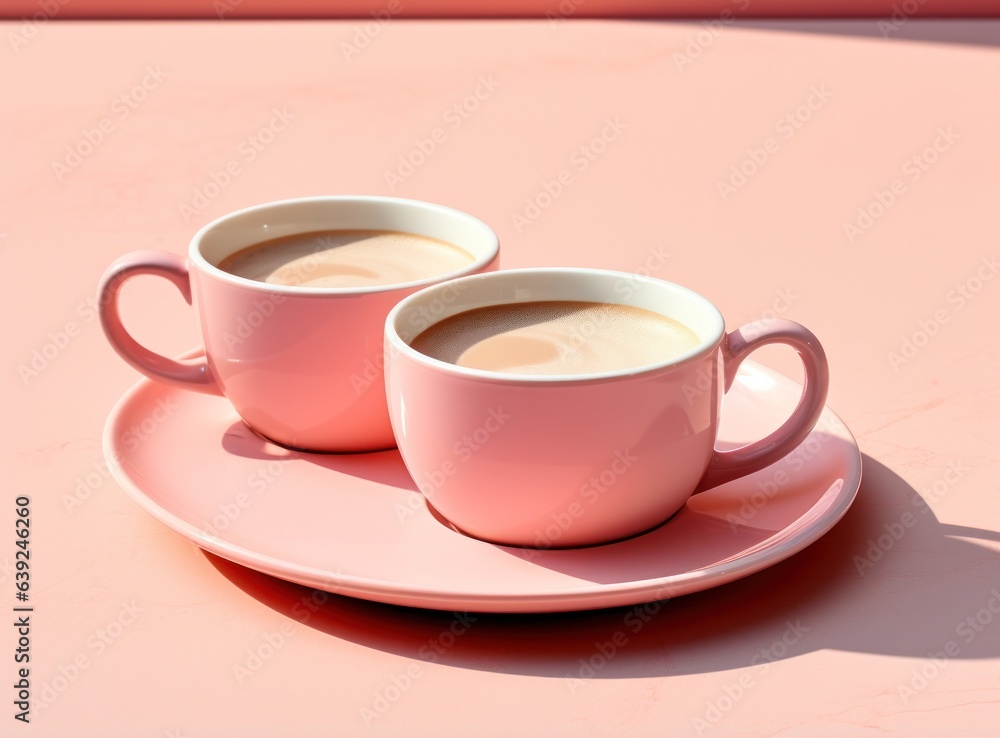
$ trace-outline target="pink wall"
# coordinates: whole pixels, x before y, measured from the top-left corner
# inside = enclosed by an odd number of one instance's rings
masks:
[[[895,12],[911,17],[1000,16],[1000,5],[989,0],[773,0],[497,0],[466,4],[457,0],[344,0],[334,3],[324,0],[150,0],[141,3],[118,0],[7,0],[0,9],[0,18],[28,18],[37,13],[65,19],[84,18],[190,18],[365,17],[373,12],[386,11],[397,17],[519,17],[544,16],[548,13],[577,17],[715,17],[727,11],[747,17],[889,17]]]

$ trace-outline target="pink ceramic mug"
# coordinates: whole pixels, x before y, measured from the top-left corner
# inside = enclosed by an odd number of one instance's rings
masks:
[[[462,278],[427,288],[406,298],[391,311],[386,322],[386,382],[392,423],[405,466],[432,507],[462,532],[491,542],[540,548],[591,545],[627,537],[657,526],[681,508],[692,494],[765,467],[789,453],[809,434],[823,409],[828,387],[828,368],[822,347],[810,331],[788,320],[751,323],[727,335],[722,315],[709,300],[683,287],[652,278],[618,272],[571,268],[539,268],[504,271]],[[430,358],[408,345],[428,324],[473,308],[525,301],[579,301],[633,305],[676,319],[693,330],[701,341],[694,349],[669,361],[634,370],[582,376],[530,376],[471,369]],[[800,403],[782,426],[765,438],[733,451],[715,449],[723,393],[730,388],[740,364],[754,349],[770,343],[787,343],[799,353],[805,368],[805,384]],[[426,319],[433,305],[439,308],[433,321]]]
[[[438,205],[391,197],[309,197],[270,203],[232,213],[205,226],[192,238],[186,259],[168,252],[142,251],[121,256],[103,275],[99,290],[102,322],[109,342],[128,363],[152,379],[182,388],[225,395],[248,425],[262,435],[288,447],[325,452],[357,452],[395,447],[384,391],[382,339],[385,316],[400,299],[428,285],[457,276],[496,269],[499,243],[493,230],[472,216]],[[409,283],[357,288],[317,288],[275,285],[235,276],[218,268],[219,261],[243,248],[281,236],[335,229],[393,230],[433,237],[456,245],[473,255],[473,262],[458,270]],[[185,363],[156,354],[137,343],[124,328],[119,315],[118,296],[123,281],[140,274],[156,274],[174,283],[199,314],[206,356]]]

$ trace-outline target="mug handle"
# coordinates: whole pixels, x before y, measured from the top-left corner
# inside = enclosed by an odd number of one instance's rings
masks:
[[[764,438],[737,449],[726,451],[714,450],[709,465],[697,488],[696,493],[715,487],[768,466],[790,453],[809,435],[824,409],[829,383],[829,370],[824,350],[813,333],[797,323],[782,318],[750,323],[726,335],[721,346],[724,377],[724,391],[728,392],[744,359],[755,350],[765,345],[777,343],[787,344],[798,352],[804,367],[803,391],[798,404],[787,420],[776,430]]]
[[[132,252],[121,257],[111,264],[101,277],[98,290],[99,313],[105,334],[112,347],[126,362],[151,379],[174,386],[210,394],[223,394],[205,357],[184,364],[151,351],[140,344],[128,333],[121,321],[118,302],[120,289],[127,280],[140,274],[151,274],[165,278],[176,286],[188,304],[192,304],[191,285],[187,263],[182,257],[168,252],[147,250]]]

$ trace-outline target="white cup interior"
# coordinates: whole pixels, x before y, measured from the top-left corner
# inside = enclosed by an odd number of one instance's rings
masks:
[[[385,230],[406,232],[438,239],[462,248],[473,256],[474,261],[458,270],[407,283],[372,287],[340,288],[307,288],[268,284],[265,288],[271,292],[299,292],[322,293],[369,292],[430,284],[477,271],[496,257],[499,246],[496,234],[483,222],[465,213],[439,205],[413,200],[383,197],[329,196],[280,201],[244,209],[218,219],[202,228],[192,240],[189,257],[198,267],[217,278],[234,280],[249,286],[263,284],[221,271],[217,265],[225,258],[246,247],[280,237],[323,230]]]
[[[432,325],[454,315],[476,308],[533,301],[571,301],[613,303],[647,309],[683,323],[701,339],[695,348],[661,364],[651,365],[649,369],[682,363],[714,347],[722,338],[725,328],[723,316],[709,300],[685,287],[649,277],[622,272],[577,268],[528,268],[502,271],[460,278],[425,288],[401,301],[388,316],[387,323],[389,340],[396,349],[406,351],[422,360],[463,374],[490,375],[494,373],[460,367],[435,360],[416,351],[409,346],[415,337]],[[565,379],[565,377],[532,375],[532,380]],[[627,371],[608,374],[631,374]]]

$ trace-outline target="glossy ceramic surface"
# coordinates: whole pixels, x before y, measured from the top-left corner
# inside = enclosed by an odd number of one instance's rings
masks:
[[[33,737],[396,736],[700,736],[980,736],[997,723],[1000,617],[968,643],[955,629],[989,605],[1000,577],[1000,456],[997,452],[1000,277],[966,286],[1000,250],[998,162],[1000,21],[893,19],[890,0],[868,21],[767,21],[716,25],[724,2],[690,22],[577,21],[598,1],[544,3],[557,17],[515,21],[392,20],[369,36],[371,4],[345,22],[229,22],[260,10],[261,2],[245,0],[219,23],[212,2],[185,0],[212,22],[60,22],[108,0],[71,0],[49,23],[28,21],[50,1],[0,4],[16,20],[6,25],[5,125],[0,243],[11,276],[5,289],[4,456],[7,496],[0,601],[9,609],[14,601],[14,498],[32,495],[32,661],[0,670],[10,688],[17,666],[31,666]],[[332,595],[318,611],[303,608],[323,595],[208,555],[140,510],[106,469],[101,437],[110,409],[141,376],[112,352],[91,309],[95,283],[109,262],[132,248],[182,251],[201,225],[254,203],[327,192],[365,192],[446,202],[493,225],[503,243],[503,268],[561,265],[640,271],[688,286],[713,300],[734,327],[776,314],[805,324],[821,338],[834,374],[828,404],[846,422],[864,454],[862,487],[842,521],[809,548],[751,577],[673,601],[633,632],[630,608],[585,613],[482,617],[443,654],[429,647],[457,620],[450,613],[399,608]],[[137,340],[171,358],[203,342],[194,314],[167,280],[143,277],[125,287],[121,312]],[[454,129],[443,116],[476,90],[480,74],[502,84]],[[386,182],[438,127],[448,138],[399,185]],[[582,667],[620,630],[629,641],[593,678],[580,680]],[[799,359],[781,346],[749,358],[797,379]],[[907,166],[949,128],[962,136],[929,167]],[[133,601],[143,611],[110,645],[96,637]],[[729,182],[771,138],[780,148],[733,192]],[[115,127],[92,152],[56,173],[104,119]],[[573,182],[526,223],[526,213],[563,171]],[[139,102],[131,94],[149,65],[170,75]],[[228,187],[198,202],[229,161],[241,168]],[[898,180],[907,188],[883,214],[877,196]],[[796,115],[815,87],[833,93],[822,107]],[[280,133],[266,128],[281,105],[296,117]],[[615,117],[627,127],[616,140],[596,138]],[[916,12],[951,13],[958,3],[927,2]],[[768,505],[750,522],[778,531]],[[902,520],[915,523],[900,540],[882,538]],[[945,663],[934,656],[954,640],[962,652]],[[10,660],[17,636],[8,624],[2,654]],[[810,628],[792,646],[788,623]],[[399,679],[419,674],[395,702]],[[38,30],[15,50],[7,40]],[[156,1],[173,18],[181,5]],[[273,142],[256,150],[261,129]]]
[[[470,276],[426,288],[397,304],[386,321],[387,395],[398,449],[414,480],[435,509],[465,533],[496,543],[543,548],[595,545],[631,536],[659,525],[681,508],[692,493],[759,470],[782,458],[805,439],[823,410],[829,382],[825,353],[816,337],[800,324],[778,319],[752,322],[727,334],[721,312],[703,296],[674,283],[624,272],[574,268],[532,268]],[[614,303],[650,310],[683,323],[697,335],[701,343],[673,359],[638,369],[587,375],[531,376],[471,369],[430,358],[407,345],[435,312],[438,320],[478,307],[545,300]],[[806,377],[801,399],[790,416],[771,434],[745,438],[750,444],[732,451],[715,449],[723,396],[742,362],[754,349],[772,343],[788,344],[801,355]],[[569,350],[585,345],[596,326],[581,324],[566,345]]]
[[[116,259],[102,277],[98,301],[105,332],[113,347],[128,363],[157,381],[209,393],[223,393],[252,428],[285,445],[319,451],[363,451],[395,447],[384,395],[382,333],[385,316],[400,299],[430,284],[453,277],[496,268],[499,244],[495,233],[482,222],[459,211],[429,203],[396,198],[343,196],[306,198],[270,203],[238,211],[205,225],[192,239],[186,260],[169,252],[139,251]],[[455,244],[472,254],[474,261],[463,268],[433,277],[401,284],[350,288],[309,288],[267,284],[229,274],[216,266],[222,259],[247,246],[288,235],[330,229],[387,229],[426,235]],[[180,364],[142,347],[124,328],[118,310],[118,293],[124,281],[145,273],[167,278],[198,311],[207,359]]]
[[[505,612],[536,612],[603,608],[672,597],[720,585],[767,567],[801,550],[833,527],[853,501],[860,481],[860,454],[850,432],[828,408],[809,437],[786,459],[762,471],[693,497],[671,521],[644,535],[605,546],[545,551],[494,545],[457,533],[431,512],[409,476],[397,451],[350,455],[324,455],[293,452],[265,441],[250,431],[224,399],[143,380],[121,399],[105,426],[104,451],[116,478],[142,509],[207,551],[271,575],[331,592],[388,603],[428,608]],[[733,447],[760,436],[779,423],[802,391],[796,382],[747,361],[726,398],[727,409],[720,430],[720,444]]]

